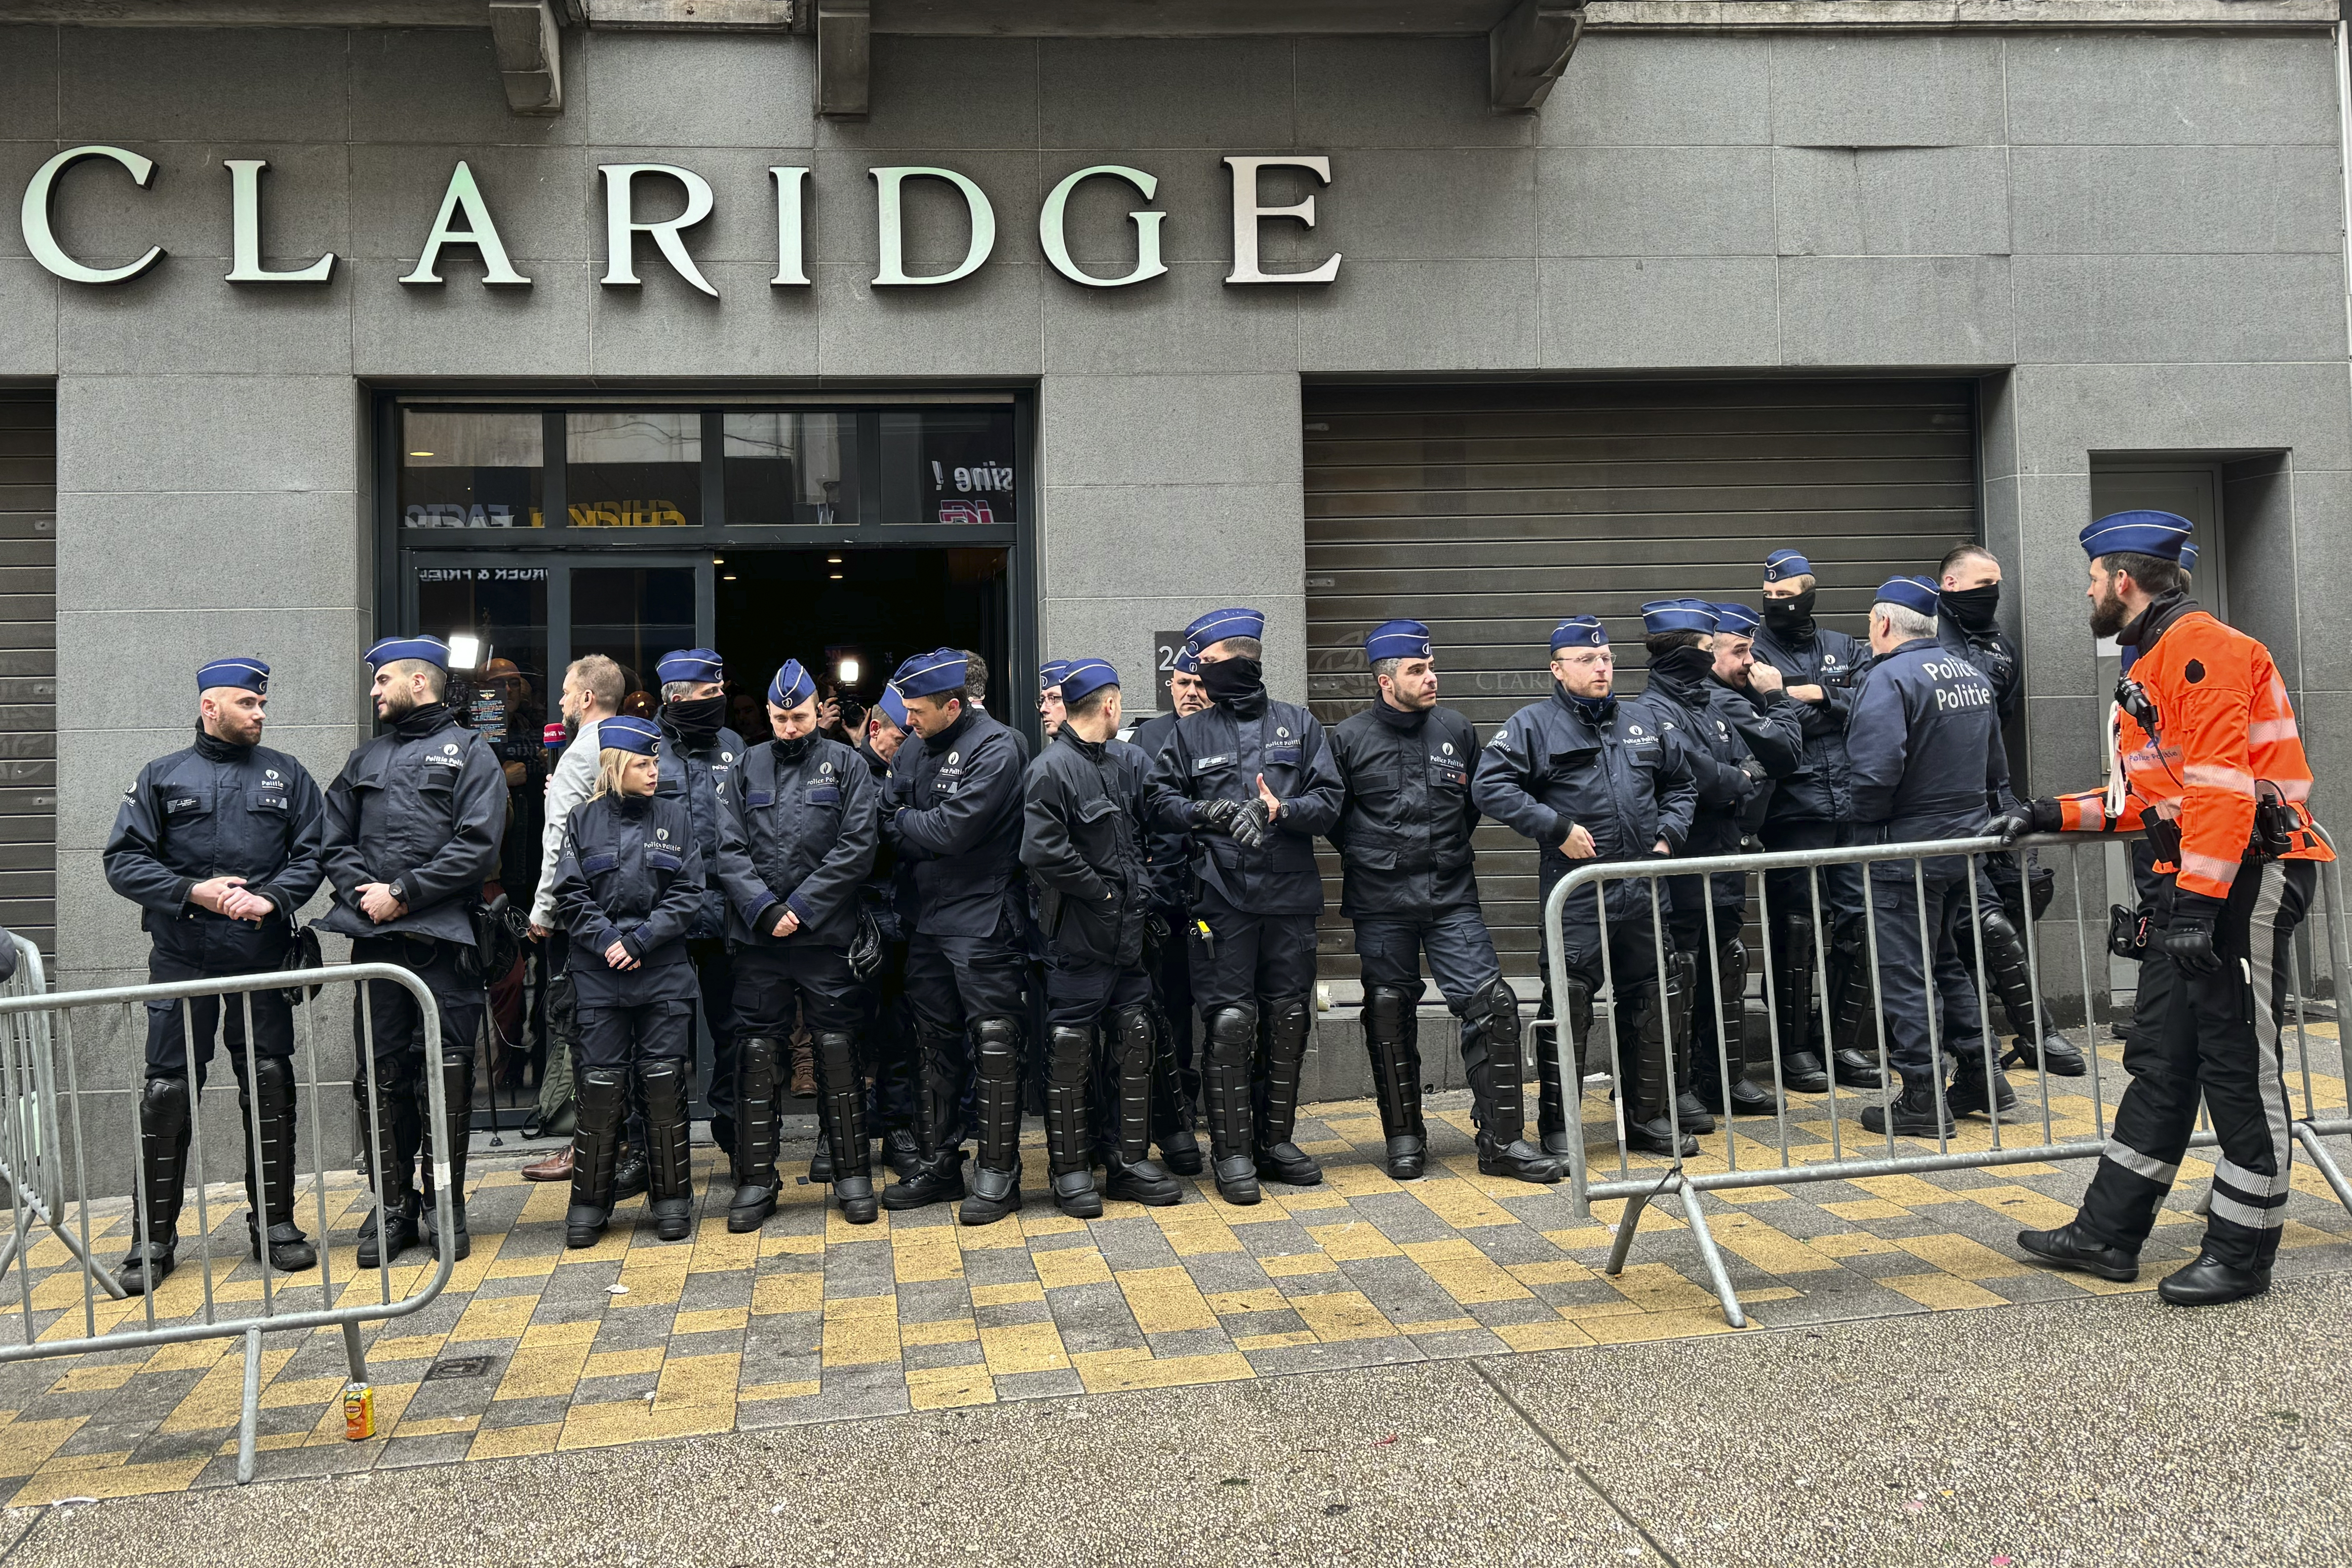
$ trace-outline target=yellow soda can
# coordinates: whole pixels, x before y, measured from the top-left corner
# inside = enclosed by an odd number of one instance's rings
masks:
[[[373,1387],[366,1383],[350,1382],[342,1392],[347,1441],[360,1441],[370,1439],[375,1435],[376,1427]]]

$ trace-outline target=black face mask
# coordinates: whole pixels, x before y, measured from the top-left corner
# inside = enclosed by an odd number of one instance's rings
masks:
[[[1787,598],[1765,598],[1762,604],[1762,616],[1767,626],[1776,633],[1808,634],[1812,628],[1812,613],[1817,593],[1817,589],[1808,589],[1794,596]]]
[[[2000,602],[2000,584],[1997,583],[1969,589],[1943,591],[1939,595],[1939,608],[1967,631],[1980,632],[1990,629],[1994,623]]]
[[[1653,671],[1686,683],[1695,683],[1712,672],[1715,656],[1709,651],[1692,645],[1671,650],[1665,655],[1652,661],[1651,668]]]
[[[1203,661],[1200,668],[1200,676],[1213,702],[1225,704],[1264,694],[1263,668],[1260,660],[1244,658],[1235,658],[1211,662]]]
[[[788,740],[779,738],[772,741],[774,753],[780,761],[788,764],[796,764],[804,757],[814,737],[812,732]]]
[[[723,694],[702,699],[673,700],[663,705],[663,717],[683,740],[691,744],[703,745],[715,741],[725,718],[727,700]]]

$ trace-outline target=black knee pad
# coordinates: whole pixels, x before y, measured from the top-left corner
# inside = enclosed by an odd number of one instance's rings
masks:
[[[155,1077],[146,1080],[142,1091],[140,1112],[142,1130],[156,1135],[176,1135],[186,1129],[189,1118],[189,1083],[186,1079],[176,1077]]]
[[[1212,1058],[1224,1065],[1246,1064],[1255,1049],[1257,1023],[1257,1009],[1249,1004],[1211,1009],[1204,1019],[1207,1043]]]
[[[1304,995],[1273,999],[1266,1004],[1267,1034],[1270,1046],[1286,1055],[1295,1055],[1302,1050],[1309,1025],[1308,1000]]]
[[[1465,1009],[1465,1022],[1482,1026],[1490,1038],[1517,1040],[1521,1026],[1518,999],[1515,991],[1504,977],[1497,974],[1475,992]]]
[[[286,1058],[275,1057],[258,1057],[254,1065],[252,1091],[263,1107],[274,1110],[289,1109],[293,1104],[295,1094],[295,1080],[290,1062]]]
[[[1365,987],[1362,1019],[1369,1038],[1392,1042],[1401,1040],[1404,1034],[1409,1013],[1415,1002],[1403,988],[1374,984]]]
[[[976,1074],[982,1078],[1013,1079],[1020,1076],[1021,1034],[1017,1021],[1010,1017],[997,1016],[979,1019],[971,1027]]]

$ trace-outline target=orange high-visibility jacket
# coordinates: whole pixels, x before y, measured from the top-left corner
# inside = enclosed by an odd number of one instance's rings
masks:
[[[2170,624],[2128,670],[2156,709],[2154,735],[2119,707],[2113,708],[2109,787],[2059,797],[2065,831],[2135,830],[2152,819],[2178,824],[2182,846],[2177,866],[2159,860],[2158,871],[2177,870],[2181,890],[2226,899],[2251,840],[2258,792],[2291,804],[2298,820],[2286,858],[2328,861],[2335,857],[2309,828],[2312,778],[2288,694],[2265,647],[2201,610],[2191,610]]]

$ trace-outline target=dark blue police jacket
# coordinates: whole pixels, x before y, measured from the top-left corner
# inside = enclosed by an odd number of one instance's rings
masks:
[[[726,811],[731,778],[747,750],[742,738],[730,728],[721,727],[709,745],[690,746],[669,721],[662,720],[658,754],[660,773],[656,795],[681,800],[688,811],[697,844],[706,868],[718,865],[721,818]],[[704,889],[703,901],[687,935],[693,940],[720,939],[727,931],[726,898],[714,874]]]
[[[1153,820],[1170,830],[1191,828],[1193,803],[1220,799],[1257,802],[1259,777],[1285,806],[1259,847],[1248,850],[1225,833],[1193,831],[1193,866],[1203,888],[1238,912],[1267,915],[1319,913],[1325,902],[1312,841],[1336,825],[1344,791],[1321,726],[1306,708],[1259,694],[1234,703],[1220,703],[1180,720],[1153,763],[1147,794]]]
[[[1775,633],[1769,626],[1759,626],[1753,641],[1754,658],[1781,672],[1789,685],[1820,685],[1826,695],[1822,704],[1798,703],[1804,740],[1802,765],[1778,781],[1767,818],[1769,823],[1852,820],[1844,734],[1852,699],[1847,686],[1857,668],[1869,658],[1867,646],[1846,633],[1816,626],[1809,637]]]
[[[885,832],[912,872],[916,931],[929,935],[992,936],[1009,918],[1018,926],[1024,916],[1015,894],[1023,826],[1023,752],[1013,731],[979,709],[966,706],[956,721],[938,736],[924,738],[910,732],[896,755],[891,789],[900,805],[885,824]]]
[[[308,770],[291,756],[265,746],[237,746],[200,732],[194,745],[147,763],[125,795],[102,858],[109,887],[142,907],[142,923],[159,949],[205,967],[267,966],[283,957],[296,913],[323,881],[325,798]],[[275,910],[259,923],[230,919],[188,901],[194,884],[225,875],[245,878],[245,889],[268,900]]]
[[[893,794],[892,767],[872,750],[870,741],[861,740],[856,750],[859,760],[866,769],[875,805],[877,829],[874,857],[861,888],[861,900],[886,941],[903,942],[911,929],[912,891],[910,868],[901,864],[896,847],[882,826],[900,804]],[[918,743],[910,736],[901,745]]]
[[[1047,952],[1059,964],[1132,966],[1139,963],[1150,892],[1144,836],[1145,799],[1140,752],[1114,738],[1099,745],[1086,740],[1066,724],[1024,774],[1024,827],[1022,858],[1040,893],[1040,931]]]
[[[320,922],[325,929],[358,938],[408,933],[473,946],[472,910],[479,903],[483,883],[496,875],[509,801],[502,766],[487,739],[461,726],[445,706],[434,704],[415,710],[352,752],[326,795],[325,864],[334,905]],[[358,907],[357,889],[371,881],[394,885],[409,912],[382,923],[372,921]]]
[[[1147,828],[1153,908],[1176,927],[1183,924],[1190,901],[1191,860],[1193,852],[1189,833],[1177,831],[1152,816]],[[1174,732],[1179,717],[1172,712],[1154,716],[1135,729],[1128,744],[1139,753],[1147,785],[1152,765]]]
[[[1341,813],[1329,836],[1341,858],[1343,914],[1352,919],[1372,916],[1427,916],[1479,903],[1471,839],[1481,816],[1470,795],[1470,773],[1477,754],[1475,728],[1461,713],[1441,707],[1408,715],[1378,699],[1341,721],[1330,732],[1330,751],[1345,788]]]
[[[706,890],[704,866],[686,806],[678,799],[606,795],[585,801],[569,815],[552,896],[569,938],[568,969],[581,1005],[635,1005],[656,1001],[690,1001],[698,994],[685,941]],[[614,969],[604,954],[615,940],[642,964],[638,970]]]
[[[1981,832],[1989,819],[1988,801],[2008,782],[2004,753],[1997,742],[1998,724],[1992,684],[1974,665],[1929,637],[1906,642],[1872,663],[1854,695],[1847,737],[1854,819],[1866,841],[1895,842],[1972,836]],[[1874,874],[1909,871],[1892,863],[1874,867]]]
[[[732,778],[718,870],[729,905],[728,940],[736,945],[770,946],[795,943],[845,947],[855,937],[856,907],[874,858],[878,832],[876,805],[878,794],[864,758],[848,747],[820,735],[792,742],[771,741],[745,752]],[[772,936],[780,902],[799,919],[799,926],[790,937]]]

